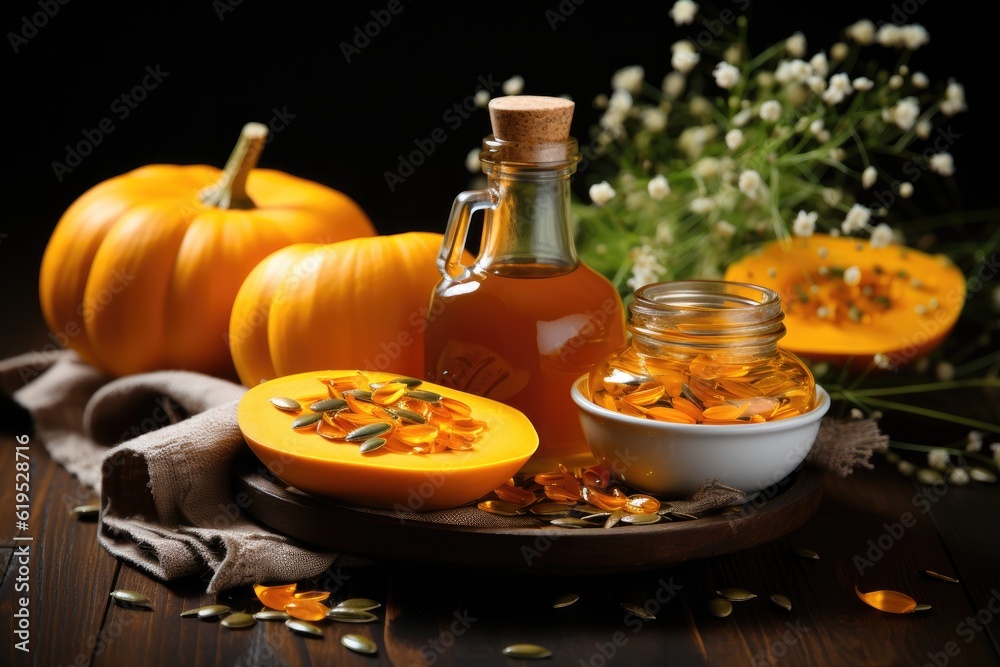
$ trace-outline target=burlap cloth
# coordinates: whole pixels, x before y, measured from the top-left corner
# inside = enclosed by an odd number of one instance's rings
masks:
[[[52,457],[102,497],[98,537],[105,550],[164,581],[198,575],[207,580],[208,593],[260,581],[297,581],[320,575],[338,559],[338,554],[316,552],[258,524],[233,501],[232,464],[245,445],[236,417],[237,405],[246,388],[224,380],[184,371],[164,371],[110,379],[81,361],[72,351],[44,353],[32,353],[0,361],[0,388],[32,414],[36,438],[43,442]],[[844,476],[857,467],[870,467],[871,452],[884,449],[888,440],[871,420],[838,421],[827,417],[808,460],[822,469]],[[498,527],[538,525],[538,520],[527,517],[501,517],[469,508],[419,514],[420,521]],[[695,514],[744,501],[743,492],[710,480],[690,498],[670,503],[675,511]],[[410,521],[415,515],[397,515]]]

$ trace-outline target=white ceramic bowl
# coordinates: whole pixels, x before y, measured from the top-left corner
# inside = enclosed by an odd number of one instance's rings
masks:
[[[676,498],[689,496],[707,479],[714,477],[726,484],[748,492],[756,492],[782,480],[802,462],[812,447],[818,432],[821,419],[831,406],[828,392],[817,385],[817,406],[804,415],[772,422],[730,425],[676,424],[623,415],[596,405],[586,397],[587,376],[583,376],[572,386],[571,395],[578,408],[584,435],[595,457],[609,469],[614,477],[636,489]]]

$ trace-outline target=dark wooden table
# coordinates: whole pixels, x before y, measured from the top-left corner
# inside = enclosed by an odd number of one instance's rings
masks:
[[[32,439],[22,452],[30,456],[30,541],[15,541],[15,438],[5,435],[0,442],[0,628],[0,664],[21,665],[477,665],[524,664],[500,655],[504,646],[520,642],[540,643],[554,652],[547,664],[574,666],[640,665],[1000,665],[1000,486],[974,483],[960,487],[926,487],[904,477],[879,457],[875,471],[861,471],[846,479],[825,477],[822,504],[811,520],[787,536],[748,550],[648,572],[584,577],[541,577],[461,568],[389,563],[354,569],[335,567],[308,585],[331,590],[334,598],[361,596],[382,601],[377,624],[329,624],[322,640],[293,635],[280,623],[259,623],[247,630],[229,630],[216,623],[178,618],[181,610],[218,601],[239,607],[253,604],[250,587],[206,596],[202,580],[160,583],[105,553],[96,540],[96,524],[76,521],[68,510],[95,499],[47,455],[42,443]],[[933,609],[919,613],[891,616],[863,605],[854,594],[855,584],[866,590],[887,588],[906,592]],[[940,399],[995,424],[1000,396],[980,391]],[[920,442],[934,443],[963,433],[899,418],[885,427]],[[729,618],[715,618],[706,605],[722,587],[741,587],[757,593],[757,599],[737,604]],[[126,609],[111,603],[108,594],[112,589],[137,589],[152,598],[152,611]],[[355,654],[342,647],[337,637],[350,631],[371,637],[379,647],[374,657]],[[21,597],[27,597],[28,653],[16,648]],[[655,620],[642,620],[623,612],[620,602],[646,604],[657,612]],[[568,591],[581,595],[577,605],[552,609],[551,600]],[[927,579],[918,573],[926,568],[957,577],[959,584]],[[786,594],[793,606],[790,613],[766,602],[774,592]],[[820,560],[806,560],[791,553],[796,546],[816,550]]]

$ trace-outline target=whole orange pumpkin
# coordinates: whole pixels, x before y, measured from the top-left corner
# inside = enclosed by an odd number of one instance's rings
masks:
[[[210,166],[149,165],[100,183],[79,197],[60,218],[43,256],[40,278],[40,301],[47,324],[65,345],[78,352],[85,361],[115,376],[176,367],[230,378],[234,371],[226,338],[232,304],[243,280],[260,260],[281,247],[300,242],[327,242],[376,234],[368,217],[350,197],[322,185],[275,170],[254,169],[268,133],[265,125],[248,123],[224,171]]]
[[[443,240],[439,233],[411,232],[395,235],[353,239],[330,244],[297,244],[282,249],[267,257],[250,273],[236,297],[230,325],[230,348],[240,378],[248,387],[276,377],[328,368],[353,368],[384,371],[423,378],[423,341],[430,296],[440,276],[435,262]]]

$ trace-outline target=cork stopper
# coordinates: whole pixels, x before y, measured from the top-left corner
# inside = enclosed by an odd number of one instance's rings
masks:
[[[568,157],[566,145],[570,138],[570,129],[575,103],[563,98],[539,96],[519,96],[494,97],[489,103],[490,118],[494,137],[500,141],[517,143],[500,157],[505,160],[533,162],[546,162],[563,160]]]

